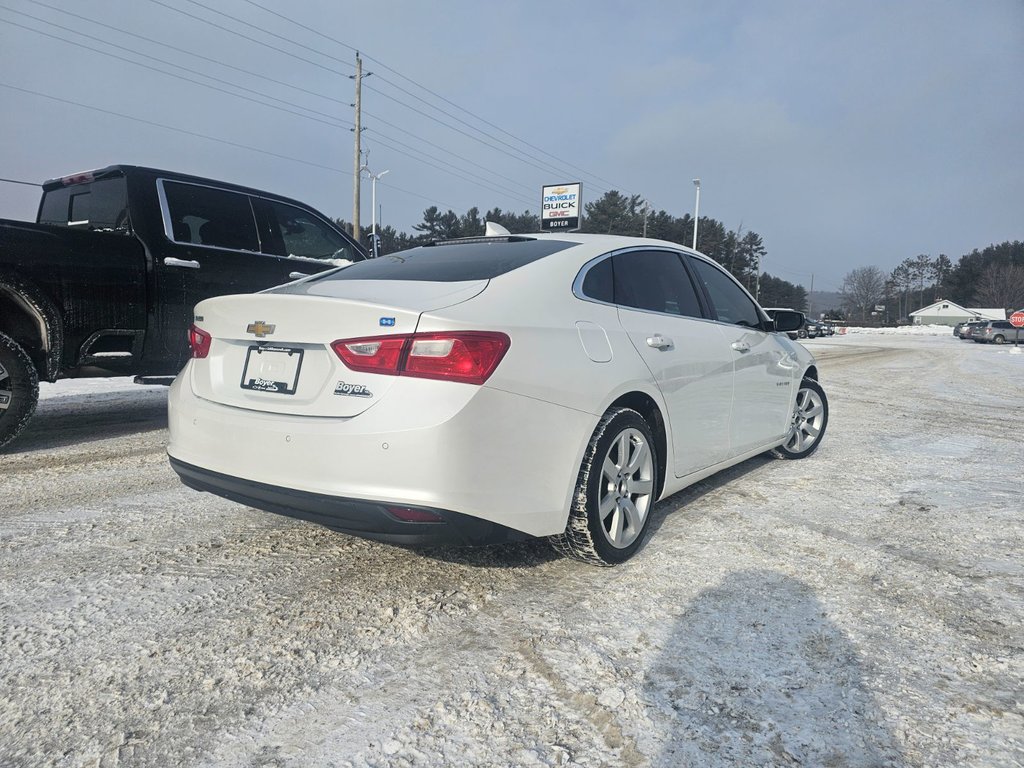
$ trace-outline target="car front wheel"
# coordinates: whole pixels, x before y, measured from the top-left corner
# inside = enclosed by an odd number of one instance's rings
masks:
[[[609,409],[600,421],[590,441],[579,472],[566,528],[564,533],[549,537],[553,546],[561,553],[592,564],[606,566],[618,564],[630,558],[642,545],[656,498],[658,464],[655,444],[650,427],[637,411],[626,408]]]
[[[34,412],[37,403],[39,386],[38,375],[31,359],[21,346],[8,336],[0,333],[0,448],[14,439],[22,430]]]
[[[777,457],[784,459],[800,459],[811,455],[818,447],[824,435],[828,421],[828,401],[823,389],[818,382],[805,377],[800,384],[791,418],[790,431],[786,442],[771,452]]]

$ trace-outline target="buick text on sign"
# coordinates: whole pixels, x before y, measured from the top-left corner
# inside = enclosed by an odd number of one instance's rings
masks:
[[[582,185],[578,183],[544,186],[542,190],[541,225],[542,231],[551,230],[572,231],[578,229],[580,225],[580,214],[582,202]]]

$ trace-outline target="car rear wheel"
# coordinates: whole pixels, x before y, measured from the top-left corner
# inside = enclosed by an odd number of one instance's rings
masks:
[[[996,344],[1003,344],[1005,340],[1003,336],[1001,335],[997,335],[991,340]]]
[[[814,379],[804,378],[800,384],[791,420],[790,433],[785,443],[772,451],[773,456],[784,459],[800,459],[811,455],[818,447],[825,432],[828,421],[828,402],[823,389]]]
[[[8,336],[0,333],[0,447],[6,445],[20,433],[34,412],[38,399],[38,375],[31,359],[21,346]]]
[[[600,421],[590,441],[580,469],[565,532],[549,538],[554,548],[563,554],[590,563],[603,566],[615,565],[629,559],[642,545],[656,498],[658,466],[655,443],[649,425],[635,410],[616,408],[608,411]]]

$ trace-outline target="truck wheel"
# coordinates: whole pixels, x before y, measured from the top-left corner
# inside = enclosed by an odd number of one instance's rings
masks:
[[[12,338],[0,333],[0,447],[4,446],[20,433],[34,412],[38,400],[39,388],[38,374],[28,354]]]

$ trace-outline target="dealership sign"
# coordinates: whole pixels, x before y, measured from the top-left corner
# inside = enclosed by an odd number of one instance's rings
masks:
[[[544,186],[542,190],[541,227],[542,231],[554,230],[571,231],[579,229],[580,224],[582,197],[582,185],[578,183]]]

